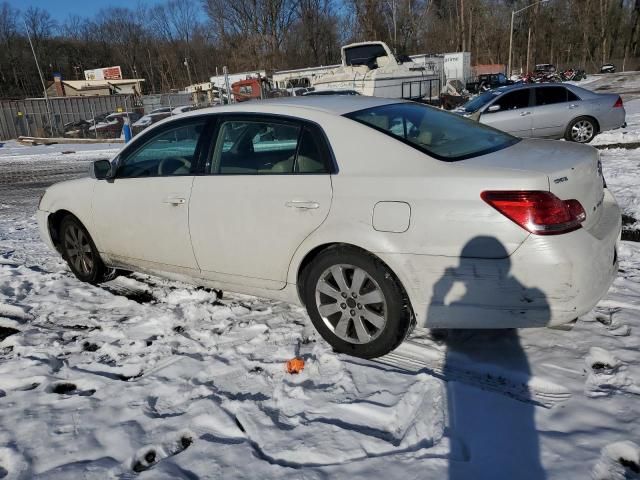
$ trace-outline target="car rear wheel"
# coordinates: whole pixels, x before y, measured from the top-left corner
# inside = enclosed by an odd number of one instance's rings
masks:
[[[76,277],[82,281],[95,284],[105,282],[113,279],[118,274],[115,269],[107,268],[102,261],[96,247],[87,230],[78,219],[73,216],[69,215],[61,221],[59,233],[60,245],[63,257]]]
[[[565,140],[581,143],[588,143],[594,138],[597,133],[597,128],[594,120],[588,117],[578,117],[571,122],[567,128],[565,135]]]
[[[353,248],[345,247],[335,247],[322,252],[306,270],[303,288],[303,296],[310,318],[319,333],[336,351],[364,358],[374,358],[385,354],[396,348],[405,338],[410,328],[412,318],[406,295],[390,270],[379,259]]]

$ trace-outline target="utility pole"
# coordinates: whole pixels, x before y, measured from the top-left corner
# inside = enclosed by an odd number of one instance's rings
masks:
[[[511,15],[510,37],[509,46],[508,67],[507,76],[509,77],[511,76],[512,62],[512,52],[513,38],[514,16],[530,8],[539,4],[548,2],[550,0],[539,0],[525,7],[518,10],[512,10]],[[527,68],[528,71],[528,65]]]
[[[37,57],[34,47],[32,42],[30,33],[26,23],[23,18],[23,24],[24,24],[28,39],[34,58],[41,82],[43,88],[43,92],[45,99],[51,132],[53,136],[53,129],[52,112],[47,90],[44,79]]]
[[[514,23],[515,11],[512,11],[511,14],[510,38],[509,43],[509,54],[508,61],[507,74],[507,78],[511,78],[512,66],[512,54],[513,32],[513,25]]]
[[[184,64],[186,68],[188,76],[189,85],[193,85],[188,59],[189,58],[185,58],[184,60]]]

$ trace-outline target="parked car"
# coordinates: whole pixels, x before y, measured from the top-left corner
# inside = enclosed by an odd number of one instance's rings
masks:
[[[555,73],[556,71],[556,66],[552,64],[536,64],[534,69],[534,73],[538,74],[542,73],[544,74]]]
[[[147,272],[208,287],[225,289],[305,305],[315,328],[336,350],[363,357],[382,356],[400,344],[414,325],[435,328],[494,328],[537,327],[566,323],[589,311],[606,293],[617,272],[617,243],[621,229],[620,209],[604,184],[597,150],[589,146],[542,140],[522,139],[433,107],[407,101],[363,96],[291,98],[203,109],[161,121],[133,139],[114,159],[94,162],[92,176],[48,187],[38,206],[37,217],[43,239],[62,254],[72,272],[82,281],[97,283],[113,278],[118,269]]]
[[[164,111],[162,112],[151,113],[143,116],[138,120],[132,123],[132,131],[133,135],[136,135],[151,125],[172,115],[170,109],[169,112]]]
[[[93,125],[88,130],[88,136],[92,137],[97,135],[100,138],[119,138],[124,124],[124,118],[128,117],[132,124],[141,118],[141,114],[134,112],[120,112],[116,113],[112,113],[106,116],[104,120]]]
[[[589,143],[598,133],[624,126],[626,114],[621,97],[617,94],[597,93],[572,85],[560,84],[524,84],[493,89],[471,100],[456,111],[461,114],[483,123],[520,137],[552,138],[557,139],[563,138],[580,143]]]
[[[171,111],[171,115],[179,115],[186,112],[191,111],[197,108],[196,106],[192,105],[184,105],[186,106],[181,106],[173,108]]]
[[[110,113],[106,112],[89,119],[70,122],[64,124],[64,132],[63,136],[69,138],[86,138],[88,135],[90,127],[91,127],[98,123],[103,122]]]
[[[492,89],[507,85],[513,84],[513,81],[509,79],[502,73],[495,74],[482,74],[478,76],[477,81],[466,83],[466,90],[471,93],[480,93]]]
[[[149,112],[149,114],[155,114],[166,113],[170,114],[172,110],[172,107],[168,107],[164,106],[166,107],[159,107],[154,109]]]
[[[600,73],[615,73],[616,71],[616,67],[614,64],[610,63],[606,64],[604,64],[601,66]]]

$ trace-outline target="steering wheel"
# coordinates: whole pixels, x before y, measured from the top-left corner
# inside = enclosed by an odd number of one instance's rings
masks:
[[[174,173],[179,169],[184,167],[189,173],[191,169],[191,162],[187,159],[183,157],[166,157],[161,160],[158,166],[158,175],[168,175]],[[169,162],[180,162],[182,165],[174,169],[170,172],[166,170],[168,166]]]

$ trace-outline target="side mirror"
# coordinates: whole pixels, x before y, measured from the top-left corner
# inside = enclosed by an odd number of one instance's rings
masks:
[[[500,105],[491,105],[487,110],[487,112],[496,112],[500,110],[501,109]]]
[[[98,180],[102,180],[107,179],[111,177],[111,168],[112,166],[110,160],[96,160],[93,164],[92,176]]]

